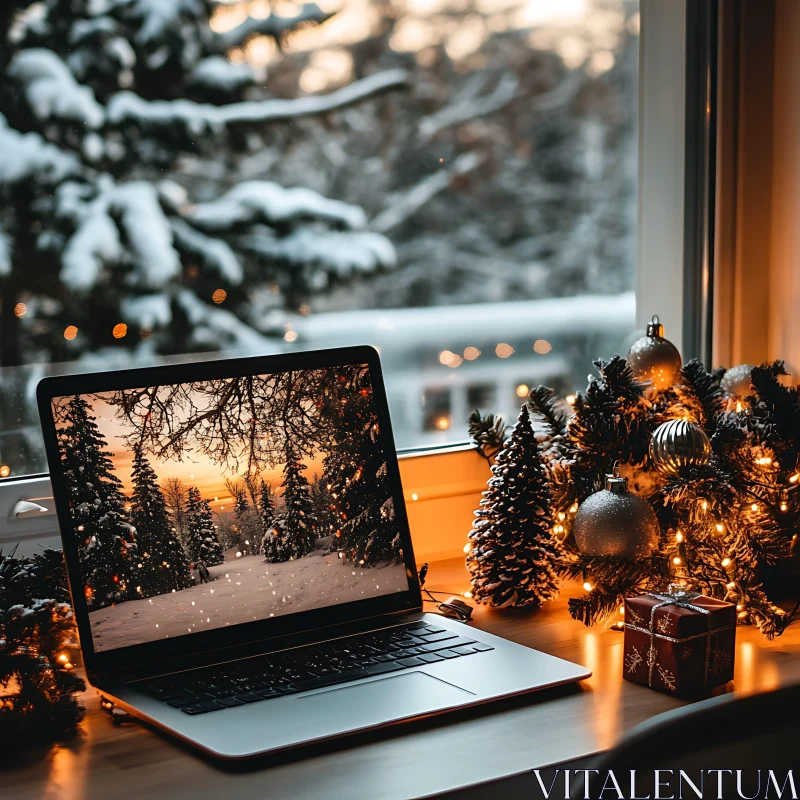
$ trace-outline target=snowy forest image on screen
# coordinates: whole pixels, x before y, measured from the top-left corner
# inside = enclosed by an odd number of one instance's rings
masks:
[[[100,651],[402,591],[408,586],[373,396],[368,366],[349,365],[62,397],[53,401],[63,473],[78,551],[95,650]]]

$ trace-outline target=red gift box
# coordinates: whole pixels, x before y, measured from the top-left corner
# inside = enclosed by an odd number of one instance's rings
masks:
[[[736,609],[734,604],[686,591],[671,584],[669,592],[648,594],[625,599],[625,625],[623,678],[681,698],[705,694],[715,687],[733,679],[736,620]]]

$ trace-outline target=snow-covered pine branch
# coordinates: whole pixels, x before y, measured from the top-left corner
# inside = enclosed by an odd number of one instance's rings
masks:
[[[273,13],[265,18],[248,17],[242,23],[227,31],[217,33],[215,37],[215,45],[221,51],[226,51],[234,47],[241,46],[254,36],[261,35],[271,36],[277,39],[303,25],[310,24],[320,24],[331,18],[336,12],[325,12],[314,2],[302,5],[299,15],[286,17]]]
[[[321,267],[325,273],[331,273],[340,278],[347,278],[359,273],[370,273],[382,268],[390,268],[396,265],[396,252],[390,241],[381,234],[368,231],[344,231],[316,230],[305,226],[284,237],[278,237],[270,228],[260,227],[255,233],[236,237],[237,244],[260,260],[285,263],[295,267]],[[328,283],[326,274],[319,273],[314,276],[313,284],[319,289]]]
[[[187,100],[161,100],[149,101],[131,92],[122,92],[110,97],[106,111],[107,122],[111,125],[135,124],[146,130],[174,130],[175,126],[180,126],[193,135],[221,131],[228,125],[284,121],[311,115],[321,114],[349,106],[366,98],[407,84],[409,77],[407,70],[393,69],[373,74],[326,95],[315,95],[291,99],[274,98],[239,102],[219,106],[197,103]]]
[[[67,243],[63,255],[60,279],[74,291],[85,292],[96,285],[105,264],[133,261],[137,268],[132,274],[132,285],[151,289],[166,285],[180,274],[181,264],[172,243],[172,230],[159,202],[156,186],[141,180],[123,184],[113,185],[87,204],[76,231]]]
[[[193,226],[210,233],[217,233],[260,223],[274,224],[291,223],[302,220],[315,219],[354,229],[365,227],[367,220],[364,211],[358,206],[327,198],[313,190],[301,187],[287,189],[273,182],[252,180],[239,184],[214,201],[197,204],[186,216]]]
[[[221,93],[229,93],[236,92],[255,83],[259,73],[246,63],[232,63],[222,56],[213,55],[203,59],[197,63],[188,75],[188,84],[193,87]]]
[[[175,245],[180,252],[187,254],[203,265],[217,272],[221,278],[235,285],[240,284],[244,278],[242,265],[230,245],[224,240],[211,237],[197,230],[178,217],[170,220]]]
[[[67,66],[55,52],[42,48],[33,48],[19,51],[12,59],[7,72],[9,77],[19,83],[32,113],[40,120],[54,119],[80,123],[88,129],[99,129],[103,124],[105,115],[91,88],[79,84]]]
[[[76,157],[47,142],[37,133],[21,133],[8,127],[5,117],[0,113],[0,185],[17,183],[35,177],[47,181],[57,182],[79,171],[80,164]]]

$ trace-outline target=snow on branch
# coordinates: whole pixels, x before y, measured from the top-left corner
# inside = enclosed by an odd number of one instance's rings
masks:
[[[26,180],[35,175],[49,178],[56,182],[80,171],[80,163],[76,157],[46,142],[39,134],[31,132],[23,134],[7,126],[6,118],[0,113],[0,184],[11,184]]]
[[[90,88],[79,84],[67,66],[55,52],[42,48],[31,48],[19,52],[11,59],[7,74],[22,85],[24,94],[34,115],[43,120],[58,119],[81,123],[91,130],[101,127],[104,121],[104,112]]]
[[[240,24],[228,31],[217,33],[215,37],[215,44],[222,52],[237,46],[241,46],[254,36],[261,35],[271,36],[277,39],[302,25],[309,24],[320,24],[331,18],[335,12],[325,12],[315,3],[306,3],[302,6],[299,14],[291,17],[284,17],[274,13],[265,18],[259,19],[250,16]]]
[[[364,231],[324,231],[302,228],[284,237],[275,236],[273,232],[263,228],[256,233],[237,237],[237,244],[262,260],[283,262],[296,267],[316,266],[341,278],[346,278],[358,273],[368,273],[383,268],[390,268],[396,266],[396,254],[392,243],[379,233]]]
[[[477,168],[484,159],[474,152],[468,152],[457,157],[452,166],[433,173],[409,189],[390,198],[389,205],[372,220],[371,228],[381,233],[386,233],[403,223],[438,194],[448,188],[453,177],[466,174]]]
[[[190,84],[201,88],[223,92],[232,92],[253,84],[256,79],[256,72],[251,66],[245,63],[236,64],[229,62],[224,56],[210,56],[199,61],[190,72],[188,79]]]
[[[120,304],[120,309],[123,319],[129,322],[133,322],[144,328],[165,327],[170,324],[172,317],[169,295],[163,292],[153,294],[127,297],[123,298]]]
[[[250,351],[266,353],[274,351],[274,341],[262,335],[239,319],[232,313],[215,306],[209,306],[187,289],[181,289],[176,296],[176,303],[187,317],[192,330],[193,344],[215,350],[225,347],[235,347]]]
[[[175,244],[179,251],[186,253],[205,266],[215,270],[223,278],[233,284],[238,285],[243,281],[243,271],[241,263],[228,243],[220,239],[213,238],[195,229],[181,219],[170,219]]]
[[[318,219],[352,228],[362,228],[366,226],[366,216],[361,207],[326,198],[316,191],[306,188],[284,188],[274,182],[253,180],[239,184],[216,200],[196,205],[188,217],[193,225],[207,232],[220,232],[256,223],[286,223],[301,219]]]
[[[207,14],[203,0],[111,0],[112,4],[125,9],[126,15],[138,20],[141,24],[136,36],[138,42],[145,44],[166,38],[168,30],[172,28],[179,32],[181,23],[188,19],[200,20]],[[99,0],[98,4],[103,5],[107,0]]]
[[[419,127],[420,136],[423,141],[429,140],[442,130],[499,111],[516,97],[519,83],[514,75],[507,73],[502,77],[494,91],[486,96],[480,97],[470,96],[459,99],[454,103],[443,108],[434,114],[422,120]]]
[[[98,282],[104,265],[110,263],[133,262],[137,268],[131,276],[132,283],[147,288],[156,288],[165,285],[180,274],[181,264],[172,242],[172,230],[159,202],[156,187],[144,180],[112,186],[87,205],[75,234],[68,241],[63,254],[60,278],[64,284],[77,291],[88,291]]]
[[[220,106],[196,103],[188,100],[148,101],[131,92],[121,92],[110,98],[107,108],[107,121],[116,127],[128,122],[144,128],[173,130],[176,125],[183,125],[191,134],[196,134],[223,129],[226,125],[290,120],[300,117],[325,113],[351,105],[366,98],[407,84],[409,78],[408,71],[401,69],[392,69],[371,75],[326,95],[315,95],[292,99],[273,98],[264,100],[238,102]]]

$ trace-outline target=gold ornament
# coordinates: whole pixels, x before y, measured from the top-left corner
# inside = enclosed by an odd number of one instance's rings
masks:
[[[671,478],[679,477],[688,467],[702,466],[708,463],[711,453],[711,447],[707,435],[699,425],[685,420],[671,420],[658,426],[651,437],[649,448],[651,462],[662,475]]]
[[[681,355],[675,346],[668,340],[664,338],[664,327],[660,322],[658,315],[654,315],[646,330],[646,335],[637,340],[630,349],[627,356],[627,361],[637,380],[650,381],[655,390],[662,391],[672,386],[678,381],[682,365]]]

